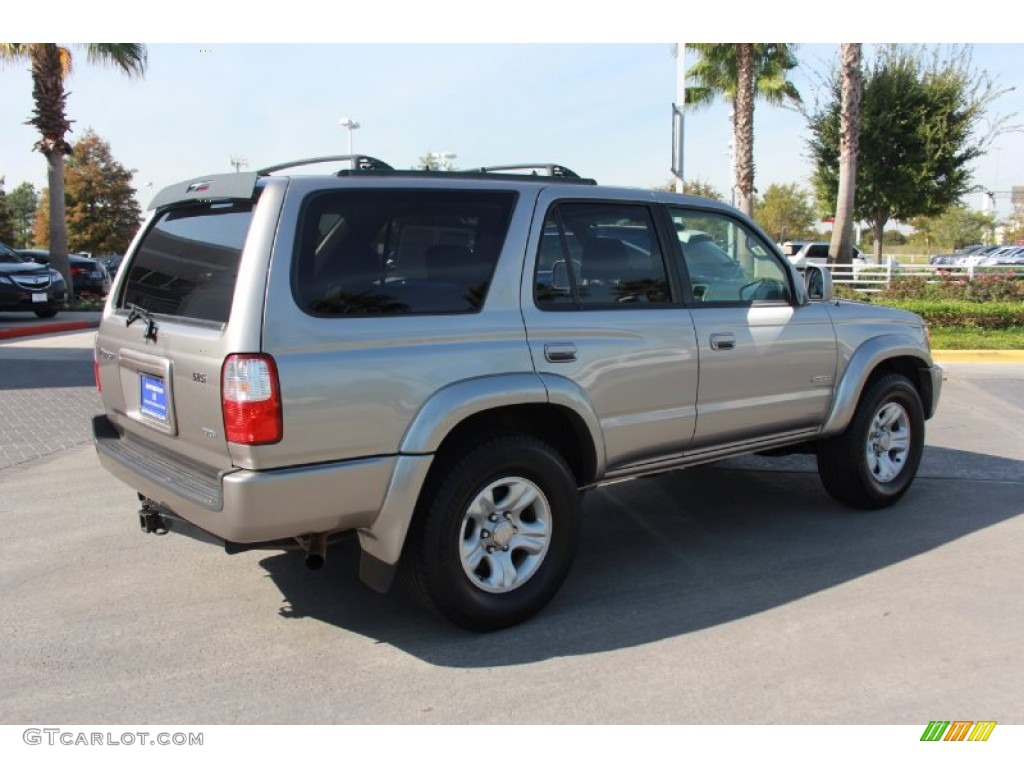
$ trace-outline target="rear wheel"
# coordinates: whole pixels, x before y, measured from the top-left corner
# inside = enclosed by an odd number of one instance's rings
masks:
[[[876,509],[893,505],[907,491],[916,474],[924,448],[924,416],[920,397],[910,381],[900,374],[889,374],[878,379],[864,392],[853,418],[845,432],[822,443],[818,449],[818,471],[826,490],[839,501],[855,508]]]
[[[527,435],[498,436],[459,456],[443,460],[436,473],[438,481],[428,488],[409,533],[402,566],[404,579],[414,597],[455,623],[473,630],[486,631],[511,626],[530,618],[550,601],[565,579],[576,551],[579,532],[579,499],[574,478],[561,456],[549,444]]]

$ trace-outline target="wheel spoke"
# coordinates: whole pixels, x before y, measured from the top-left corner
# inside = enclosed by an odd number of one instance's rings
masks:
[[[511,511],[517,517],[524,510],[531,506],[537,498],[537,493],[533,486],[525,483],[517,483],[509,488],[509,494],[502,502],[501,507],[501,511]]]
[[[544,551],[547,544],[547,533],[525,531],[522,531],[510,540],[509,545],[510,551],[520,550],[525,552],[530,555],[537,555]]]
[[[491,566],[491,573],[488,583],[494,587],[504,590],[508,590],[516,584],[518,574],[514,565],[508,552],[501,551],[492,553],[487,557]]]
[[[487,555],[486,551],[480,539],[478,537],[471,545],[462,547],[462,560],[466,567],[470,571],[475,571],[478,567],[480,563]]]
[[[908,450],[910,445],[910,436],[909,431],[892,432],[890,442],[890,451],[894,451],[898,453],[902,453]]]

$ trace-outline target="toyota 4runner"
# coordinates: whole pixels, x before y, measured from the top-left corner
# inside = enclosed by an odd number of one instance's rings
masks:
[[[399,572],[415,598],[460,625],[484,631],[523,622],[550,601],[569,571],[580,532],[581,491],[606,483],[754,452],[813,451],[825,489],[842,504],[865,509],[886,507],[905,494],[916,473],[941,384],[921,318],[899,310],[833,299],[828,271],[811,264],[803,277],[752,222],[723,203],[668,193],[600,186],[560,166],[486,168],[471,172],[397,171],[370,157],[310,159],[249,173],[202,176],[160,191],[109,293],[96,341],[96,375],[106,413],[94,419],[95,444],[104,467],[139,492],[141,527],[148,532],[176,531],[220,544],[227,550],[303,549],[310,567],[322,566],[329,542],[348,531],[359,535],[361,579],[382,592]],[[353,167],[332,175],[288,175],[289,167],[349,159]]]

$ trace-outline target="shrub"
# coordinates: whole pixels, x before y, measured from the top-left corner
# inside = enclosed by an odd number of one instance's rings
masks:
[[[964,327],[984,329],[995,329],[1024,328],[1024,303],[1014,302],[995,302],[983,303],[961,300],[905,299],[900,300],[882,299],[878,303],[905,309],[921,316],[930,327]]]

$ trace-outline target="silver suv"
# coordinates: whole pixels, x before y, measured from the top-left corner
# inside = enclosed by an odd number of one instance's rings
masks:
[[[757,227],[732,208],[705,199],[597,185],[558,165],[533,175],[512,167],[463,172],[397,171],[370,157],[335,175],[286,175],[290,164],[250,173],[198,177],[159,193],[115,280],[96,339],[96,371],[106,411],[93,424],[101,464],[140,493],[139,523],[146,532],[176,531],[218,543],[230,552],[261,548],[301,549],[314,569],[335,537],[355,531],[361,546],[360,578],[384,591],[398,572],[416,598],[460,625],[485,631],[522,622],[550,601],[569,571],[579,537],[581,492],[606,483],[754,452],[813,451],[828,493],[853,508],[880,508],[898,501],[916,475],[924,443],[924,423],[935,411],[941,384],[920,317],[880,306],[832,301],[828,270],[811,266],[803,279]]]

